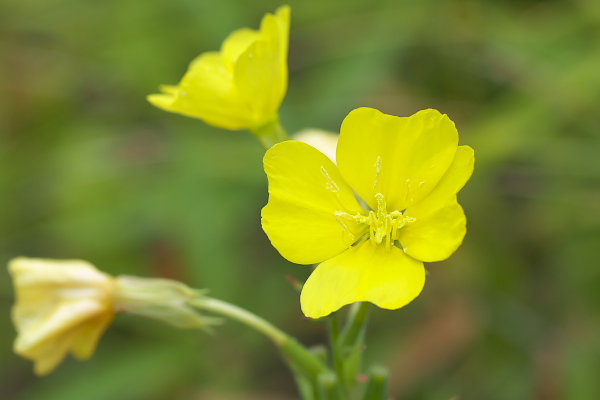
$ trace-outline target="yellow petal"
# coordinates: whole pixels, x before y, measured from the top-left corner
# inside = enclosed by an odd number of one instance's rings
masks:
[[[207,52],[196,58],[191,64],[178,87],[168,86],[160,88],[166,93],[148,96],[148,100],[154,105],[164,110],[202,119],[209,124],[227,129],[243,129],[254,123],[249,107],[241,98],[238,91],[233,82],[233,74],[227,67],[222,55],[216,52]]]
[[[389,309],[396,309],[404,306],[413,300],[421,291],[425,282],[425,270],[422,263],[406,255],[398,248],[393,246],[388,250],[382,245],[374,245],[366,241],[333,258],[320,264],[305,283],[301,295],[301,306],[305,315],[312,318],[319,318],[330,314],[345,305],[359,301],[369,301],[382,308]]]
[[[287,61],[287,57],[289,41],[290,20],[291,12],[291,8],[286,5],[279,7],[276,11],[275,16],[277,21],[278,31],[279,29],[278,35],[281,39],[279,43],[281,47],[281,54],[284,60]]]
[[[260,40],[256,40],[248,45],[247,49],[241,53],[236,62],[234,73],[234,81],[242,99],[248,104],[251,110],[254,126],[258,128],[276,117],[279,108],[287,89],[287,48],[289,25],[289,7],[278,9],[278,15],[266,14],[261,23]]]
[[[92,356],[97,346],[101,336],[108,327],[114,318],[114,314],[110,313],[104,313],[106,314],[101,314],[87,322],[78,329],[76,341],[73,343],[71,351],[76,358],[80,360],[87,360]]]
[[[407,254],[416,259],[427,262],[432,262],[444,260],[454,253],[461,244],[466,233],[466,218],[462,208],[458,203],[455,195],[445,204],[438,208],[433,212],[427,212],[422,215],[409,208],[406,214],[417,219],[400,230],[399,240]]]
[[[53,371],[64,359],[67,355],[71,346],[75,340],[75,336],[74,332],[67,332],[60,336],[60,339],[46,346],[37,348],[35,352],[27,355],[24,357],[31,359],[34,363],[34,371],[36,375],[41,376],[46,375]]]
[[[106,304],[93,299],[81,298],[75,298],[74,300],[68,301],[63,301],[56,305],[52,313],[45,315],[43,319],[39,319],[35,325],[30,325],[27,330],[21,331],[15,341],[14,345],[14,349],[16,353],[27,356],[36,352],[39,347],[44,347],[57,341],[64,333],[74,329],[97,316],[108,312]],[[15,321],[16,326],[18,321]]]
[[[264,164],[269,181],[269,201],[262,211],[262,225],[273,245],[285,258],[294,263],[309,264],[320,262],[338,254],[352,245],[366,230],[366,226],[343,220],[339,222],[334,212],[342,211],[352,214],[359,213],[361,209],[352,191],[342,178],[337,168],[329,158],[314,148],[304,143],[292,141],[285,141],[274,146],[265,153]]]
[[[249,46],[255,41],[260,39],[260,33],[255,30],[247,28],[242,28],[231,33],[222,44],[221,53],[226,66],[229,70],[233,72],[233,67],[239,56],[248,49]]]
[[[342,175],[350,185],[372,208],[376,209],[375,194],[380,193],[384,195],[389,210],[403,210],[427,196],[437,184],[447,170],[455,155],[458,143],[458,133],[452,121],[446,116],[435,110],[423,110],[409,117],[397,117],[384,114],[372,108],[359,108],[351,112],[343,121],[337,152],[337,160]]]
[[[474,167],[474,152],[472,148],[468,146],[459,146],[452,162],[450,166],[442,178],[432,191],[421,201],[411,206],[407,209],[406,214],[411,217],[422,218],[429,214],[434,212],[443,206],[459,192],[472,175]]]

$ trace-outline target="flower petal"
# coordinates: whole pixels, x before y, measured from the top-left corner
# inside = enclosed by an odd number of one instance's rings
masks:
[[[425,282],[425,270],[422,262],[416,260],[404,254],[402,250],[394,246],[389,250],[382,245],[374,245],[366,241],[333,258],[320,264],[308,279],[303,288],[301,295],[301,306],[305,315],[312,318],[319,318],[327,315],[348,304],[359,301],[369,301],[382,308],[395,309],[405,306],[420,294]]]
[[[468,146],[459,146],[452,162],[450,166],[442,178],[432,191],[421,201],[413,205],[407,209],[406,214],[413,217],[422,218],[429,214],[434,212],[443,206],[459,192],[472,175],[474,167],[474,152],[472,148]]]
[[[466,233],[466,217],[462,208],[458,203],[455,195],[450,200],[433,212],[426,210],[422,215],[411,208],[407,209],[406,214],[417,219],[399,230],[399,240],[407,254],[416,259],[427,262],[441,261],[452,255],[461,244]]]
[[[366,225],[336,219],[335,211],[342,211],[353,215],[362,211],[352,191],[342,178],[337,168],[327,156],[307,144],[293,141],[285,141],[274,146],[265,153],[264,164],[269,181],[269,201],[262,211],[262,225],[273,245],[285,258],[292,262],[302,264],[310,264],[323,261],[338,254],[352,245],[366,230]]]
[[[97,316],[84,324],[77,331],[76,341],[72,345],[71,353],[78,359],[83,361],[89,359],[93,354],[102,335],[114,318],[114,314],[110,313],[106,313]]]
[[[34,371],[36,375],[41,376],[46,375],[53,371],[64,359],[66,357],[76,338],[75,332],[66,332],[61,335],[60,339],[48,344],[48,345],[35,348],[33,351],[27,354],[19,354],[28,359],[34,361]]]
[[[21,331],[15,341],[14,345],[14,349],[16,353],[27,356],[36,352],[38,348],[47,346],[71,330],[102,314],[110,314],[111,312],[107,305],[97,300],[84,298],[75,298],[74,300],[68,301],[64,301],[56,305],[53,312],[46,314],[43,319],[39,319],[35,326],[31,326],[26,330]],[[14,324],[18,326],[18,321],[15,319]]]
[[[376,209],[377,204],[374,196],[378,193],[383,193],[389,210],[403,210],[427,196],[437,184],[448,168],[454,157],[458,143],[458,133],[452,121],[445,115],[431,109],[421,111],[409,117],[395,117],[370,108],[359,108],[351,112],[343,121],[337,152],[337,160],[342,175],[350,185],[372,208]]]
[[[168,86],[160,89],[166,93],[148,96],[148,101],[154,105],[164,110],[202,119],[209,124],[227,129],[245,129],[254,123],[253,117],[247,104],[242,100],[237,89],[234,85],[232,73],[227,67],[222,55],[217,52],[208,52],[201,55],[195,59],[181,81],[178,87]]]
[[[248,49],[249,46],[254,42],[260,39],[260,32],[249,28],[241,28],[231,33],[222,44],[221,51],[225,65],[231,71],[233,71],[233,67],[236,61],[241,54]]]
[[[234,81],[242,99],[248,104],[254,121],[251,127],[258,128],[276,117],[279,108],[287,89],[287,47],[289,31],[289,7],[282,7],[277,11],[277,15],[266,14],[261,23],[260,40],[256,40],[248,45],[247,49],[240,55],[235,64],[234,75]]]

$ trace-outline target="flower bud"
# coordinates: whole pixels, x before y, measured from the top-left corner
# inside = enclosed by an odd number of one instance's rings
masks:
[[[196,299],[201,296],[202,291],[194,290],[179,282],[171,280],[158,278],[146,278],[131,276],[117,276],[114,302],[115,310],[135,314],[164,322],[179,328],[206,328],[211,325],[218,323],[218,319],[203,316],[197,313],[189,304],[192,299]]]

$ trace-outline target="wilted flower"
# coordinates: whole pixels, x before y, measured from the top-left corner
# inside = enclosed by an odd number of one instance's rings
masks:
[[[33,259],[20,257],[9,262],[9,270],[13,278],[16,296],[16,303],[13,309],[12,318],[18,333],[14,346],[14,352],[35,362],[35,374],[42,375],[50,372],[70,353],[80,360],[88,359],[93,353],[100,337],[114,317],[113,306],[114,278],[101,272],[88,262],[80,260],[59,260]]]
[[[180,328],[205,328],[218,322],[215,318],[205,317],[195,312],[190,303],[201,298],[203,293],[191,289],[182,283],[166,279],[125,276],[114,277],[100,271],[88,262],[81,260],[51,260],[20,257],[9,262],[9,270],[13,278],[16,296],[16,302],[13,309],[12,318],[18,334],[14,344],[14,352],[33,361],[36,374],[43,375],[52,371],[70,353],[80,360],[86,360],[92,355],[102,334],[118,312],[132,313],[159,320]]]

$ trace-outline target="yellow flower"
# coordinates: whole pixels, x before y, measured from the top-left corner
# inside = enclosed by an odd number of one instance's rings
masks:
[[[278,118],[277,113],[287,89],[287,62],[290,8],[282,5],[274,14],[265,14],[259,31],[245,28],[235,31],[223,42],[220,52],[208,52],[202,54],[194,60],[178,86],[161,86],[162,94],[149,95],[148,99],[152,104],[164,110],[202,119],[207,123],[224,129],[242,129],[257,130]]]
[[[16,303],[13,309],[12,318],[18,333],[14,346],[14,352],[35,362],[35,373],[43,376],[56,368],[69,352],[79,359],[84,360],[91,357],[102,334],[113,319],[112,300],[114,285],[114,278],[97,270],[93,265],[81,260],[68,260],[64,261],[22,258],[13,259],[9,264],[9,270],[13,278],[16,295]]]
[[[117,312],[125,312],[159,320],[180,328],[206,328],[219,322],[216,318],[202,316],[193,309],[190,303],[202,298],[202,293],[191,289],[179,282],[166,279],[125,276],[114,277],[100,271],[88,262],[81,260],[53,260],[18,257],[8,264],[14,282],[16,297],[12,318],[18,334],[14,344],[14,352],[33,361],[35,374],[44,375],[55,369],[70,352],[78,359],[85,360],[91,357],[101,336]]]
[[[301,295],[301,304],[304,314],[314,319],[325,316],[347,304],[366,300],[386,309],[397,309],[407,304],[420,294],[425,282],[424,262],[440,261],[449,257],[460,245],[466,233],[466,218],[456,196],[473,172],[474,152],[469,146],[458,146],[458,133],[452,121],[435,110],[425,110],[404,118],[384,114],[375,109],[360,108],[351,112],[344,120],[337,148],[337,166],[325,155],[305,143],[288,141],[276,145],[266,152],[264,162],[269,181],[269,201],[262,211],[262,224],[273,245],[289,261],[300,264],[320,263],[304,285]],[[357,195],[366,206],[361,207]]]

